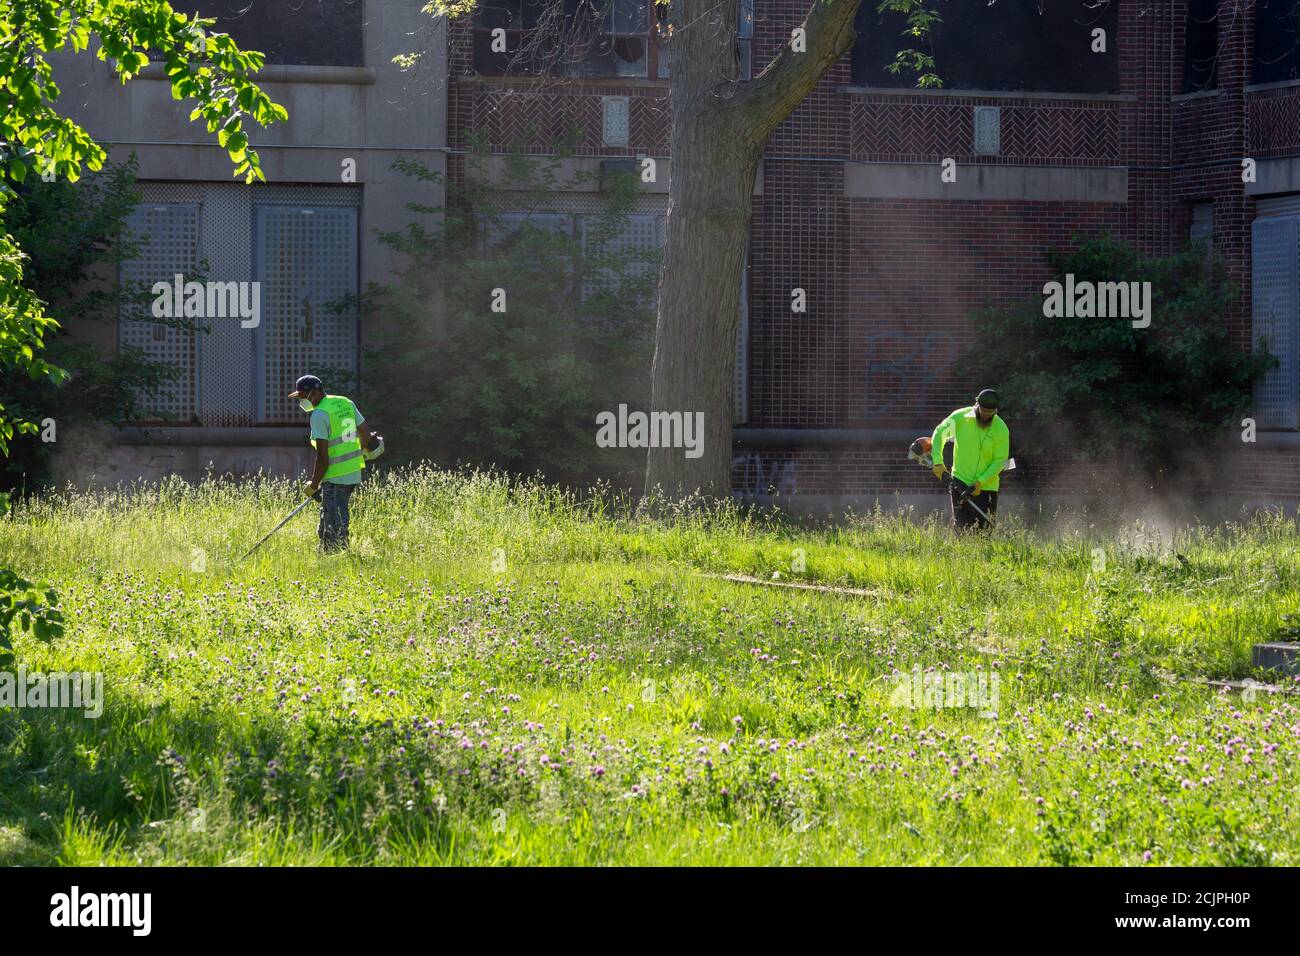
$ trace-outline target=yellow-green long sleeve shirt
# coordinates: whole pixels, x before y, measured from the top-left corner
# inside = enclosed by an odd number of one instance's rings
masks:
[[[943,447],[949,440],[954,442],[953,463],[952,472],[957,479],[968,485],[978,482],[983,490],[995,491],[999,490],[999,474],[1009,458],[1009,428],[996,413],[988,427],[980,427],[974,406],[954,410],[933,432],[931,455],[934,462],[943,462]]]

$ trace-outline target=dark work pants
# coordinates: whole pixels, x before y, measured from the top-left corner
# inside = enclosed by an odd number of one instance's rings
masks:
[[[950,489],[954,530],[962,532],[975,528],[983,530],[992,526],[967,504],[959,504],[959,499],[965,488],[960,482],[954,480]],[[998,491],[982,491],[978,494],[971,496],[970,500],[988,514],[990,518],[995,517]]]
[[[351,494],[358,485],[342,485],[323,481],[320,487],[321,497],[321,510],[318,531],[321,552],[333,552],[348,548],[349,539],[349,503]]]

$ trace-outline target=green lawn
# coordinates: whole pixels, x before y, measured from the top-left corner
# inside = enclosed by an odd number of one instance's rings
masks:
[[[315,553],[314,505],[243,565],[233,560],[294,505],[288,484],[171,486],[134,496],[69,496],[21,505],[0,524],[0,563],[56,586],[70,625],[53,645],[17,639],[18,661],[32,671],[102,671],[106,710],[97,721],[70,710],[0,710],[0,864],[832,864],[1300,864],[1300,695],[1215,691],[1194,679],[1249,676],[1250,644],[1300,629],[1300,542],[1293,519],[1278,517],[1163,540],[1134,526],[1106,533],[1049,523],[1029,530],[1008,517],[993,539],[952,540],[943,524],[876,513],[820,529],[769,513],[694,509],[658,521],[634,515],[622,501],[582,502],[537,485],[512,488],[494,477],[428,472],[383,475],[354,498],[352,553],[321,559]],[[998,689],[994,706],[908,706],[893,675],[918,667]],[[710,575],[739,573],[767,579],[864,589],[855,595],[738,583]]]

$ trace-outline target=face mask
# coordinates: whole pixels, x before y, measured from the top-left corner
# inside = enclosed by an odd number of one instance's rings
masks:
[[[299,400],[299,404],[304,412],[310,412],[315,408],[313,404],[309,399],[303,398]]]

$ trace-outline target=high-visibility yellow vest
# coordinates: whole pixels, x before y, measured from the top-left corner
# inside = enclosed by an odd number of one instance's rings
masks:
[[[952,473],[958,479],[969,486],[979,481],[983,490],[999,491],[999,474],[1009,458],[1009,428],[996,413],[988,427],[980,427],[974,405],[956,410],[937,427],[932,436],[931,456],[935,463],[942,463],[944,445],[950,440],[954,441],[954,449]]]
[[[328,455],[329,463],[323,480],[328,480],[361,471],[364,467],[363,451],[357,435],[357,411],[352,401],[344,396],[328,395],[315,407],[327,414],[329,421]]]

